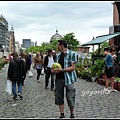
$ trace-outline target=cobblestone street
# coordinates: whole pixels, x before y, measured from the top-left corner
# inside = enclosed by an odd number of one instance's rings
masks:
[[[54,100],[54,91],[51,91],[49,83],[48,89],[44,89],[44,75],[41,75],[40,82],[39,84],[35,79],[36,77],[36,72],[35,70],[31,68],[32,73],[33,71],[34,76],[33,78],[29,78],[27,73],[26,81],[25,79],[25,84],[22,89],[23,98],[22,100],[18,99],[17,101],[13,100],[13,95],[7,95],[5,91],[6,79],[7,73],[7,69],[8,65],[6,65],[3,70],[0,71],[0,118],[58,118],[60,114],[59,113],[59,107],[55,105]],[[96,82],[86,82],[88,81],[82,79],[78,79],[78,81],[76,84],[76,101],[75,114],[76,118],[94,118],[92,119],[101,118],[120,118],[120,91],[108,93],[102,92],[104,90],[105,86],[100,85]],[[69,118],[70,115],[68,106],[67,105],[66,98],[65,101],[65,118]],[[99,91],[100,93],[97,92]]]

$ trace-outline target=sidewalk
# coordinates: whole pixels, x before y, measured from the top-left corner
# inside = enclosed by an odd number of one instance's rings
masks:
[[[0,118],[40,118],[44,119],[45,118],[58,118],[60,114],[59,113],[59,107],[55,105],[54,100],[54,91],[51,91],[49,83],[48,89],[44,89],[44,75],[41,75],[40,82],[39,84],[35,79],[36,77],[36,71],[32,69],[30,70],[33,72],[34,76],[33,78],[29,78],[27,73],[26,81],[25,79],[25,84],[23,87],[23,100],[17,100],[15,101],[11,98],[14,96],[10,95],[7,95],[5,91],[6,78],[7,74],[7,69],[8,65],[1,71],[0,72]],[[84,119],[89,118],[94,118],[92,119],[101,118],[120,118],[120,92],[113,92],[109,93],[104,91],[104,86],[97,84],[97,82],[86,82],[88,81],[82,79],[78,79],[78,81],[76,84],[76,103],[75,112],[76,118]],[[65,115],[67,119],[70,115],[68,106],[67,105],[66,98],[65,101]]]

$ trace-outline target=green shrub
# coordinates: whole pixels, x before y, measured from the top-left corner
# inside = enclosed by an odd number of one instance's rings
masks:
[[[116,82],[120,82],[120,78],[119,77],[115,77]]]
[[[4,59],[0,58],[0,71],[4,66],[4,65],[8,63],[8,61]]]

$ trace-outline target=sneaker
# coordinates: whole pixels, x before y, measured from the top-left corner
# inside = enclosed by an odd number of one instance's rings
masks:
[[[62,115],[58,118],[66,118],[64,117],[66,116]]]
[[[56,89],[52,88],[51,91],[54,91]]]
[[[37,80],[38,83],[41,83],[39,82],[41,81]]]
[[[18,100],[18,98],[14,96],[13,98],[14,100]]]
[[[22,100],[23,96],[19,93],[18,94],[18,95]]]
[[[111,92],[116,92],[118,90],[112,89]]]
[[[75,118],[75,116],[74,115],[70,115],[70,118]]]

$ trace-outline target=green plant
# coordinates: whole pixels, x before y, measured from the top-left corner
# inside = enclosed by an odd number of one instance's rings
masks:
[[[0,71],[4,66],[4,65],[8,63],[7,60],[1,58],[0,61]]]
[[[91,78],[92,76],[92,72],[91,67],[89,67],[85,68],[83,71],[82,69],[81,76],[83,78]]]
[[[120,78],[119,77],[115,77],[116,82],[120,82]]]
[[[105,73],[105,67],[104,60],[102,59],[97,59],[91,69],[92,69],[92,75],[99,77],[101,77],[99,76],[103,73]]]

